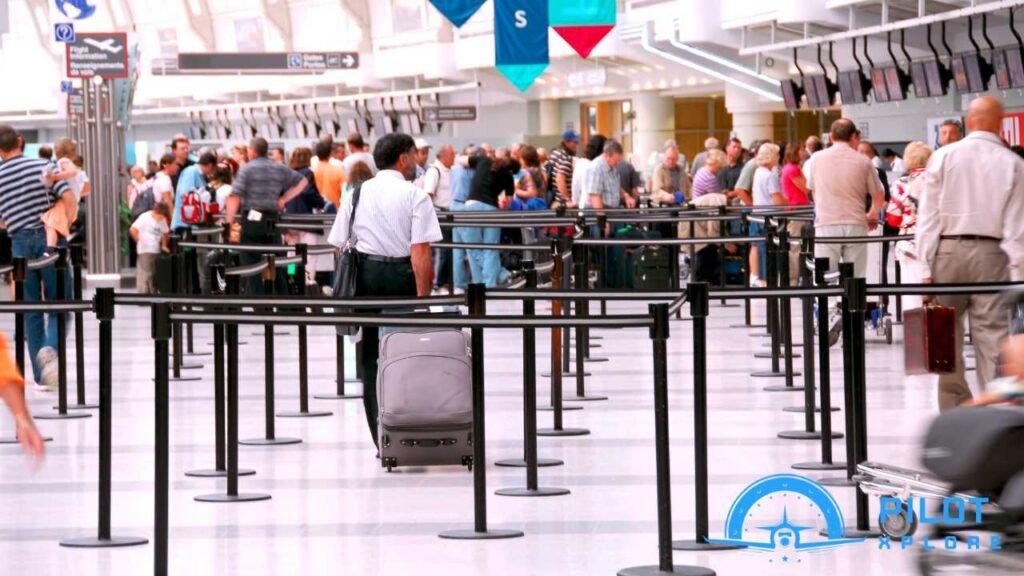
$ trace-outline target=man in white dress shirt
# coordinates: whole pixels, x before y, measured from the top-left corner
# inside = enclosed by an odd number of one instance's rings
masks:
[[[1024,280],[1024,163],[1000,138],[1003,107],[997,97],[985,96],[971,102],[966,122],[969,134],[964,140],[942,147],[933,154],[923,175],[916,233],[918,259],[924,283],[965,283],[1015,281]],[[969,315],[976,357],[978,381],[982,389],[993,380],[999,347],[1008,333],[1007,319],[997,294],[966,294],[934,297],[939,303],[956,309],[957,327],[956,342],[959,355],[955,373],[940,376],[938,393],[940,409],[952,408],[971,399],[972,393],[966,382],[962,357],[964,312]]]
[[[451,169],[455,161],[455,151],[451,145],[442,145],[438,150],[434,163],[428,168],[422,178],[422,189],[431,199],[436,209],[446,211],[451,209],[452,200],[451,185]],[[435,249],[434,254],[434,288],[443,288],[447,283],[446,271],[449,265],[449,251],[445,249]],[[444,242],[452,242],[452,228],[442,229],[443,238]]]
[[[330,244],[341,248],[352,236],[360,256],[356,296],[364,297],[405,297],[426,296],[430,294],[432,269],[430,243],[440,241],[442,237],[435,210],[429,197],[412,183],[416,166],[416,145],[410,136],[393,132],[381,138],[374,149],[375,161],[380,170],[375,177],[363,183],[360,189],[346,196],[328,238]],[[362,331],[361,359],[364,372],[364,406],[373,441],[377,443],[378,404],[376,394],[377,365],[379,356],[378,328],[363,326]],[[359,201],[353,209],[356,196]]]

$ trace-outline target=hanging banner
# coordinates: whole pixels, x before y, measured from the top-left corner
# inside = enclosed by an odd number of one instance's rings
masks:
[[[486,0],[430,0],[437,10],[456,27],[461,27],[470,18],[475,14]]]
[[[495,24],[496,68],[521,91],[525,92],[549,65],[548,28],[548,0],[494,0]]]
[[[616,23],[616,0],[550,0],[549,9],[550,26],[583,58],[587,58],[591,52],[614,27]]]

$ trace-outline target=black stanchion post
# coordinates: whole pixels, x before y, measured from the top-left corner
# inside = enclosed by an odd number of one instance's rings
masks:
[[[851,378],[851,333],[857,324],[851,320],[849,294],[846,288],[848,279],[852,278],[854,273],[854,264],[847,262],[843,262],[838,264],[839,276],[839,285],[843,287],[844,291],[840,301],[841,324],[842,330],[842,353],[843,361],[845,422],[847,432],[846,443],[846,476],[842,478],[825,478],[822,484],[830,486],[856,486],[853,477],[856,473],[855,438],[856,423],[852,420],[856,417],[853,396],[853,386]],[[819,307],[819,321],[824,323],[819,325],[819,333],[828,331],[827,325],[829,313],[827,306],[823,312]],[[863,318],[860,322],[863,331]]]
[[[779,338],[781,331],[778,326],[779,315],[778,310],[778,299],[770,296],[765,298],[766,307],[766,335],[770,338],[771,349],[767,356],[771,361],[770,369],[766,371],[756,371],[750,374],[754,377],[785,377],[784,372],[780,368],[781,347]],[[774,244],[775,230],[774,226],[766,220],[764,228],[766,251],[766,257],[763,264],[766,272],[764,280],[768,289],[774,289],[778,287],[775,267],[776,257],[776,252]],[[757,352],[754,357],[765,357],[765,353]],[[765,334],[753,334],[760,337]],[[756,249],[755,245],[750,249]]]
[[[537,453],[536,388],[536,330],[532,328],[524,328],[523,333],[524,406],[524,460],[498,461],[495,465],[514,466],[525,465],[527,479],[525,488],[512,488],[497,490],[496,494],[506,496],[553,496],[569,494],[569,490],[563,488],[547,487],[538,487],[538,473],[537,469],[540,463]],[[526,260],[522,263],[526,276],[526,288],[532,289],[537,287],[537,272],[532,261]],[[523,316],[531,319],[535,314],[535,302],[531,300],[523,300]],[[561,460],[549,460],[547,466],[562,464]]]
[[[619,571],[618,576],[652,576],[666,574],[690,576],[715,576],[715,571],[695,566],[673,565],[673,549],[677,543],[672,542],[672,521],[669,420],[667,361],[667,342],[669,335],[669,323],[668,304],[649,304],[649,311],[655,321],[649,332],[653,348],[654,372],[655,438],[658,517],[658,546],[659,560],[658,565],[627,568]],[[694,344],[697,345],[698,315],[693,313],[694,335]],[[704,290],[704,309],[706,314],[707,300],[706,284]],[[690,282],[688,289],[694,285]]]
[[[115,315],[114,292],[112,288],[99,288],[94,298],[94,310],[99,322],[99,469],[98,496],[98,528],[96,537],[61,540],[60,545],[66,547],[83,548],[121,547],[146,544],[148,539],[136,537],[111,537],[112,441],[112,321]]]
[[[440,538],[461,540],[502,539],[520,537],[524,535],[523,531],[502,529],[489,529],[487,523],[487,507],[485,435],[485,380],[484,357],[484,332],[482,327],[471,327],[471,354],[473,389],[473,465],[474,487],[474,527],[470,529],[463,529],[444,531],[439,534]],[[480,318],[486,316],[486,287],[481,284],[469,284],[467,293],[470,318]]]
[[[600,250],[595,253],[595,261],[597,269],[597,289],[603,289],[607,287],[606,278],[606,273],[608,269],[608,246],[602,246]],[[605,230],[608,225],[606,214],[599,214],[597,218],[598,232],[598,238],[605,238]],[[607,315],[607,301],[601,298],[600,302],[601,316]],[[589,348],[592,347],[589,341],[591,336],[588,329],[586,332],[587,336],[587,355],[589,358]],[[613,237],[614,233],[609,233],[607,237]]]
[[[563,403],[562,386],[562,377],[564,373],[557,365],[557,358],[553,354],[552,361],[551,401],[554,415],[552,428],[545,428],[537,431],[537,435],[551,437],[588,435],[590,431],[583,428],[564,428],[562,411],[573,408],[562,405]],[[581,278],[586,278],[581,273],[580,262],[585,262],[585,255],[580,253],[580,246],[573,246],[573,264],[576,269],[575,276],[575,287],[579,287]],[[582,338],[577,330],[576,378],[578,382],[582,375],[586,375],[583,368],[583,357],[580,351]],[[556,246],[555,251],[555,274],[560,274],[563,282],[569,278]],[[562,311],[562,301],[553,301],[552,315],[562,314],[568,317],[568,313]],[[562,338],[568,339],[568,333],[555,335],[559,328],[553,328],[552,347]],[[568,351],[566,347],[559,352],[568,358]]]
[[[326,417],[334,414],[329,411],[309,411],[308,341],[308,327],[300,324],[297,328],[298,333],[299,371],[299,411],[278,412],[278,417],[295,418]],[[301,273],[301,281],[305,286],[305,263],[307,256],[307,246],[299,243],[296,247],[296,251],[302,260],[302,264],[299,268]]]
[[[849,338],[849,355],[850,363],[846,371],[852,388],[851,393],[852,405],[847,406],[848,415],[852,412],[853,427],[848,428],[848,436],[853,439],[853,469],[856,473],[856,465],[868,460],[867,437],[866,393],[866,370],[864,320],[867,309],[867,300],[866,279],[857,277],[846,278],[844,287],[847,297],[849,333],[844,335],[844,340]],[[847,527],[845,533],[846,537],[878,537],[880,532],[872,529],[870,524],[868,495],[858,488],[855,495],[856,523],[855,527]],[[848,471],[852,468],[848,462]]]
[[[829,337],[827,328],[829,303],[827,296],[819,296],[817,304],[819,315],[818,343],[820,372],[819,380],[821,423],[821,461],[795,464],[792,468],[800,470],[842,470],[846,468],[846,462],[833,462],[832,445],[831,439],[842,437],[841,433],[832,433],[831,412],[839,409],[831,407]],[[817,285],[823,287],[828,285],[825,275],[829,269],[829,258],[815,258],[815,281]],[[835,486],[849,486],[851,481],[844,476],[819,479],[819,484]]]
[[[198,267],[197,250],[193,248],[182,252],[184,274],[183,275],[183,293],[191,295],[196,293],[194,283],[193,285],[194,274],[198,274]],[[191,356],[194,355],[194,331],[192,322],[185,323],[185,347],[184,354]],[[191,229],[186,228],[183,233],[183,238],[186,242],[194,240]]]
[[[87,404],[86,400],[85,379],[85,365],[83,312],[77,310],[74,314],[75,350],[76,368],[76,403],[68,408],[75,409],[89,409],[98,408],[98,405]],[[84,262],[84,248],[82,244],[76,243],[70,245],[70,252],[72,268],[72,300],[81,301],[83,292],[83,283],[82,270]]]
[[[275,385],[275,365],[274,324],[269,322],[264,325],[264,345],[265,423],[265,434],[263,438],[240,440],[239,444],[246,445],[268,446],[296,444],[301,442],[301,439],[285,437],[281,438],[276,437],[275,422],[275,398],[276,394]],[[265,255],[267,266],[262,275],[264,295],[272,299],[275,295],[276,273],[276,259],[274,255]],[[273,309],[268,309],[263,312],[269,315],[273,313]]]
[[[169,340],[171,336],[170,307],[166,302],[153,305],[151,323],[152,337],[155,342],[155,453],[154,568],[154,575],[159,576],[167,576],[168,572],[169,500],[169,370],[168,362],[169,352]]]
[[[67,399],[67,372],[66,329],[67,313],[61,312],[56,314],[57,337],[58,396],[57,413],[47,413],[35,415],[36,419],[73,419],[91,417],[91,414],[83,412],[69,413]],[[61,246],[58,250],[58,257],[54,265],[56,277],[56,301],[61,302],[67,301],[67,248]]]
[[[757,249],[755,244],[745,244],[741,246],[741,251],[744,255],[742,261],[743,283],[744,287],[749,286],[751,273],[749,261],[750,252]],[[743,304],[744,308],[744,323],[731,325],[731,328],[762,328],[766,325],[755,325],[752,321],[752,301],[749,299],[745,299]],[[749,237],[749,224],[748,215],[745,211],[740,213],[740,237]],[[757,332],[751,335],[759,335]]]
[[[575,352],[575,363],[576,395],[564,399],[568,401],[596,401],[607,400],[607,396],[595,395],[587,395],[585,388],[585,374],[584,362],[589,361],[595,362],[607,360],[607,358],[588,358],[589,339],[587,327],[577,325],[576,329]],[[574,281],[576,290],[583,292],[588,289],[587,252],[585,247],[574,247],[579,251],[574,259]],[[589,316],[589,304],[587,300],[576,300],[575,317],[583,319]]]
[[[794,392],[803,390],[803,387],[794,385],[794,377],[801,374],[794,371],[793,358],[799,356],[794,353],[792,345],[792,329],[791,322],[792,316],[791,301],[790,297],[781,297],[776,299],[777,305],[776,324],[778,338],[773,338],[772,355],[773,367],[777,366],[779,349],[781,345],[782,360],[784,364],[783,373],[785,380],[783,386],[767,386],[762,389],[771,392]],[[789,275],[789,241],[785,221],[781,221],[777,236],[778,246],[774,253],[775,262],[774,271],[777,277],[776,286],[782,289],[790,288]]]
[[[16,362],[23,377],[25,374],[26,360],[25,355],[26,345],[25,322],[25,318],[23,313],[19,312],[15,314],[15,330]],[[24,302],[24,285],[27,273],[27,260],[22,257],[15,257],[12,262],[12,278],[14,285],[14,298],[16,302]]]
[[[902,295],[895,295],[895,323],[902,323]],[[894,281],[897,286],[902,284],[902,274],[900,261],[898,257],[894,257]]]
[[[344,335],[336,334],[335,339],[337,375],[336,380],[336,392],[333,394],[324,394],[314,395],[314,398],[324,400],[334,400],[357,399],[362,398],[362,394],[346,394],[346,384],[362,384],[362,379],[346,379],[345,374],[344,339]]]
[[[693,319],[693,342],[694,366],[693,370],[694,392],[694,448],[695,518],[696,530],[694,539],[676,541],[672,543],[673,550],[710,551],[733,550],[740,547],[708,542],[709,532],[708,489],[707,390],[707,333],[706,324],[709,311],[709,286],[704,281],[688,284],[687,293],[690,304],[690,312]]]
[[[229,502],[245,502],[271,499],[270,494],[240,494],[238,490],[238,478],[240,474],[238,466],[238,397],[239,377],[238,324],[228,323],[225,327],[227,354],[226,362],[227,398],[227,436],[226,440],[227,472],[227,494],[218,493],[194,497],[195,501],[220,503]],[[226,277],[228,294],[237,295],[240,290],[238,275],[230,275]]]
[[[217,322],[213,327],[214,396],[215,424],[215,469],[203,469],[187,471],[185,475],[191,477],[227,477],[226,452],[226,413],[225,360],[225,326]],[[209,268],[209,291],[211,295],[219,295],[238,296],[239,284],[237,277],[225,277],[225,266],[221,264],[212,264]],[[256,474],[253,470],[241,469],[238,472],[239,476],[247,476]],[[218,278],[225,278],[225,289],[222,291]]]
[[[169,381],[173,382],[200,381],[201,377],[183,376],[182,369],[197,369],[203,366],[194,364],[188,365],[184,364],[184,325],[180,322],[172,322],[172,374]],[[188,273],[185,267],[185,260],[183,250],[180,245],[181,238],[177,233],[170,233],[169,238],[170,259],[172,259],[171,282],[173,295],[186,295],[186,284],[185,280]]]

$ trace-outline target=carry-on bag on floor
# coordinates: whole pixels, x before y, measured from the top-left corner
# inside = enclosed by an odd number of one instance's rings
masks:
[[[471,367],[467,335],[459,330],[436,330],[404,331],[383,334],[380,343],[377,388],[379,411],[378,427],[381,464],[390,471],[396,466],[459,465],[472,466],[472,440],[473,412]]]
[[[669,290],[672,286],[671,252],[667,246],[642,246],[633,253],[632,262],[634,267],[633,274],[633,288],[644,290]]]
[[[907,375],[933,374],[953,373],[956,368],[956,322],[954,309],[935,305],[904,311],[905,371]]]

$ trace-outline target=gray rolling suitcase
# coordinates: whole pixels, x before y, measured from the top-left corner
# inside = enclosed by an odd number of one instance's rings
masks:
[[[382,465],[390,471],[396,466],[459,465],[472,466],[472,376],[467,335],[459,330],[393,331],[383,336],[380,342],[377,387],[379,414],[380,457]]]

